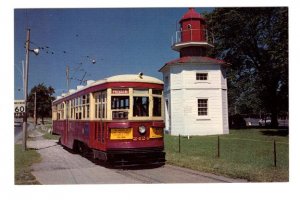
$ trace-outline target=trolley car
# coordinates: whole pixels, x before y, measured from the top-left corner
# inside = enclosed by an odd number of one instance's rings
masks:
[[[96,159],[117,165],[164,164],[165,158],[163,135],[164,124],[163,117],[164,113],[163,106],[163,82],[156,78],[140,75],[122,75],[114,76],[98,81],[87,81],[87,86],[77,86],[77,90],[71,90],[59,97],[53,102],[52,107],[53,133],[61,135],[60,139],[60,143],[64,146],[85,155],[89,153]]]

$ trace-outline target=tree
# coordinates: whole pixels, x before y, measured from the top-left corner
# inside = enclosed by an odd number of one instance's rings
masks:
[[[277,7],[275,8],[270,7],[266,8],[216,8],[213,12],[206,15],[208,21],[208,25],[213,33],[215,41],[215,47],[210,54],[232,64],[227,70],[228,84],[229,112],[244,111],[257,113],[261,111],[271,113],[272,126],[275,127],[278,125],[277,117],[279,112],[288,112],[288,7]]]
[[[36,113],[37,115],[36,120],[39,116],[42,120],[42,124],[44,124],[44,118],[47,117],[51,117],[52,113],[51,111],[52,107],[52,101],[56,98],[52,96],[55,92],[55,91],[51,86],[47,87],[42,83],[37,85],[32,88],[28,97],[28,110],[31,116],[34,112],[34,108],[35,94],[36,92]]]

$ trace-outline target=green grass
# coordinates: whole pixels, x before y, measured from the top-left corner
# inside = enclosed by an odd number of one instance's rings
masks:
[[[15,183],[16,185],[29,184],[39,184],[39,183],[31,173],[31,171],[30,166],[35,163],[40,162],[41,160],[40,154],[39,154],[34,150],[29,149],[26,151],[22,151],[22,145],[16,143],[15,148]]]
[[[230,134],[220,136],[220,158],[217,157],[217,136],[194,136],[189,139],[186,137],[181,137],[181,151],[179,154],[179,138],[175,136],[165,135],[165,147],[167,163],[202,171],[235,178],[242,178],[254,182],[274,182],[289,181],[289,157],[288,130],[247,129],[243,130],[231,130]],[[276,140],[277,160],[277,167],[274,167],[273,140]]]
[[[39,132],[43,133],[43,138],[49,140],[59,140],[60,136],[61,135],[54,135],[48,132],[49,129],[52,129],[52,124],[45,124],[47,125],[43,125],[43,128],[41,127],[38,128]]]
[[[48,133],[48,132],[44,134],[43,137],[44,139],[51,140],[59,140],[60,136],[61,135],[54,135],[50,133]]]

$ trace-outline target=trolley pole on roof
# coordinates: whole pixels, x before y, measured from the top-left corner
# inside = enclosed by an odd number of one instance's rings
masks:
[[[28,80],[29,62],[29,58],[30,40],[30,29],[27,29],[26,44],[26,56],[25,64],[24,87],[24,96],[25,108],[23,124],[23,135],[22,146],[22,150],[25,151],[27,150],[27,113],[27,96],[28,84]]]

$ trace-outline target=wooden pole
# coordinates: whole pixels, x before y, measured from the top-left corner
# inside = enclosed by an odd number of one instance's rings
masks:
[[[181,150],[180,146],[181,147],[180,141],[181,143],[180,138],[180,133],[179,135],[179,152],[180,154]]]
[[[276,150],[276,142],[274,139],[273,143],[273,147],[274,161],[274,166],[277,167],[277,163]]]
[[[23,124],[23,131],[22,146],[22,150],[25,151],[27,150],[27,113],[28,115],[27,106],[27,99],[28,81],[29,63],[29,58],[30,40],[30,29],[27,29],[26,44],[26,53],[25,68],[24,85],[24,96],[25,108]]]
[[[217,156],[219,159],[220,155],[220,140],[218,135],[217,140]]]
[[[37,122],[37,111],[36,98],[36,92],[33,94],[35,94],[34,107],[34,122],[36,128]]]

